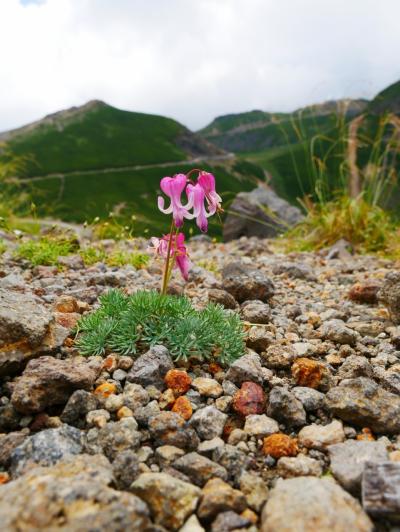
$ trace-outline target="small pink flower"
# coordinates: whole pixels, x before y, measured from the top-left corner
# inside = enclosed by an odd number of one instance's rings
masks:
[[[167,254],[168,246],[168,237],[164,236],[162,239],[156,238],[158,237],[153,237],[150,239],[151,245],[148,246],[148,251],[165,258],[166,258]]]
[[[206,213],[205,204],[205,192],[202,186],[198,182],[196,185],[188,184],[187,186],[188,204],[189,208],[193,208],[193,215],[196,219],[197,226],[199,227],[202,232],[206,232],[208,228],[208,222],[207,218],[213,214],[213,212]]]
[[[176,240],[176,265],[179,269],[181,273],[184,280],[188,280],[189,271],[191,264],[190,260],[187,253],[187,250],[184,244],[184,238],[185,238],[183,233],[178,233]]]
[[[160,187],[164,194],[170,198],[171,202],[169,208],[164,208],[164,198],[160,196],[158,198],[158,209],[165,214],[170,214],[172,213],[174,221],[176,227],[181,227],[183,224],[184,218],[191,219],[194,217],[188,211],[188,206],[183,206],[181,202],[181,196],[187,184],[187,177],[183,174],[178,174],[173,177],[164,177],[160,182]]]
[[[200,172],[199,176],[197,180],[198,184],[203,188],[209,207],[209,213],[212,214],[221,209],[222,198],[217,194],[215,186],[215,178],[212,173],[204,172]]]

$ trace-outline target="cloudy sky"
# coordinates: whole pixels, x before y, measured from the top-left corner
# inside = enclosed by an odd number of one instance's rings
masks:
[[[0,0],[0,130],[6,130],[39,118],[48,113],[93,99],[100,99],[121,108],[171,116],[195,130],[205,125],[217,115],[254,109],[277,111],[291,110],[310,103],[344,97],[370,97],[387,85],[400,79],[400,0]]]

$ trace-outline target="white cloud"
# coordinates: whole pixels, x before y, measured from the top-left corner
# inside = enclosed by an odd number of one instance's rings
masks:
[[[388,84],[400,78],[400,35],[397,22],[400,16],[399,0],[256,0],[43,0],[22,5],[21,0],[0,0],[0,131],[17,126],[63,108],[97,98],[122,108],[171,116],[195,129],[204,125],[217,115],[257,108],[268,110],[290,110],[309,103],[347,96],[370,97]]]

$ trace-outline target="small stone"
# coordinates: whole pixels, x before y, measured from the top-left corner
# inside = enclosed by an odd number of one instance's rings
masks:
[[[243,472],[247,470],[250,465],[250,460],[244,452],[237,447],[229,444],[219,447],[213,452],[212,459],[226,469],[229,475],[229,479],[233,481],[237,484],[240,476]]]
[[[324,322],[319,329],[322,337],[333,342],[341,344],[355,345],[357,338],[357,333],[345,325],[343,321],[339,319],[334,319]]]
[[[247,300],[260,300],[263,302],[268,302],[275,292],[274,285],[271,280],[255,268],[250,267],[238,262],[227,264],[222,270],[223,286],[240,304]]]
[[[0,485],[6,484],[6,483],[10,481],[10,475],[6,472],[0,472]]]
[[[180,530],[179,532],[205,532],[205,529],[201,526],[199,521],[196,515],[194,513],[186,522]]]
[[[15,448],[11,454],[11,466],[10,470],[14,478],[21,475],[30,469],[38,465],[47,466],[53,465],[63,458],[79,454],[83,451],[83,433],[79,430],[64,424],[61,428],[47,429],[25,439],[22,444]]]
[[[304,425],[306,422],[306,413],[301,402],[297,399],[293,393],[284,387],[276,386],[271,391],[269,397],[269,402],[267,410],[267,415],[291,427],[296,427]]]
[[[55,306],[55,310],[58,312],[65,313],[72,313],[79,312],[79,308],[77,300],[74,297],[65,295],[57,299]]]
[[[357,283],[352,286],[348,293],[348,297],[352,300],[357,302],[371,304],[376,304],[378,301],[378,293],[380,289],[380,285],[375,282],[369,282],[365,283]]]
[[[323,425],[311,424],[301,429],[298,435],[298,440],[300,445],[309,448],[324,450],[330,445],[343,442],[345,439],[345,435],[342,424],[339,420],[334,420],[327,425]]]
[[[271,491],[267,502],[263,510],[261,520],[261,532],[291,531],[330,532],[334,531],[372,532],[373,528],[372,524],[356,499],[355,499],[334,482],[330,480],[311,477],[298,477],[293,479],[279,480],[276,485]]]
[[[350,440],[343,443],[339,443],[328,447],[332,473],[341,485],[348,491],[359,496],[361,486],[361,482],[364,466],[368,462],[384,462],[388,460],[388,454],[386,446],[383,442],[369,441],[354,441]]]
[[[93,427],[101,428],[105,426],[110,419],[110,414],[107,410],[103,409],[97,409],[99,410],[94,410],[89,412],[86,417],[86,421],[89,427]]]
[[[185,396],[179,396],[174,403],[172,408],[172,412],[174,412],[180,415],[183,419],[187,421],[192,417],[193,411],[191,403],[187,397]]]
[[[71,360],[59,360],[49,356],[44,356],[37,359],[31,360],[28,364],[23,374],[17,381],[12,394],[11,401],[15,409],[23,414],[40,412],[48,406],[61,404],[65,404],[75,389],[90,389],[93,384],[96,377],[96,371],[91,368],[88,363]]]
[[[120,382],[125,380],[127,376],[127,372],[121,369],[118,369],[113,372],[112,377],[115,380]]]
[[[261,477],[253,473],[245,472],[240,476],[240,489],[246,498],[247,505],[255,511],[260,512],[264,504],[268,497],[269,490],[266,484]]]
[[[120,409],[123,405],[124,403],[124,399],[122,395],[118,395],[112,394],[106,399],[105,404],[105,409],[111,412],[115,412]]]
[[[197,451],[202,454],[210,455],[217,449],[224,447],[225,444],[223,440],[219,437],[215,437],[214,439],[202,441],[199,445]]]
[[[84,390],[75,390],[69,398],[64,408],[60,417],[62,422],[72,425],[79,425],[79,421],[85,418],[88,413],[93,410],[96,410],[98,406],[98,398],[93,394]]]
[[[338,370],[337,375],[340,380],[352,378],[363,377],[372,377],[373,373],[373,368],[368,361],[366,357],[361,356],[357,355],[351,355],[347,357]]]
[[[333,414],[343,420],[362,427],[373,427],[374,431],[379,433],[394,434],[400,433],[400,396],[387,391],[370,379],[359,377],[354,379],[347,379],[341,382],[339,386],[330,389],[326,396],[326,405]]]
[[[133,361],[132,357],[128,356],[121,356],[118,361],[118,368],[124,371],[129,371],[133,365]]]
[[[297,385],[316,389],[327,390],[331,386],[332,377],[327,367],[323,363],[307,358],[299,358],[292,364],[291,371],[292,375],[295,380]]]
[[[299,453],[298,457],[283,457],[278,460],[277,467],[277,471],[278,475],[284,478],[289,478],[303,476],[315,476],[319,477],[322,473],[322,467],[319,461]]]
[[[292,438],[286,434],[278,433],[264,438],[263,445],[263,454],[271,456],[276,459],[287,456],[295,456],[298,454],[298,450],[297,439]]]
[[[217,398],[222,395],[223,391],[222,386],[215,380],[210,378],[200,377],[195,379],[194,379],[192,383],[192,387],[200,393],[200,395],[213,398]]]
[[[139,476],[131,486],[130,490],[148,504],[152,513],[155,523],[164,527],[168,530],[176,531],[183,525],[186,520],[195,510],[202,491],[197,487],[173,477],[165,473],[144,473]]]
[[[306,387],[295,387],[291,390],[295,396],[302,404],[305,410],[311,412],[323,407],[325,398],[324,394],[312,388]]]
[[[117,488],[121,490],[128,490],[133,481],[138,477],[139,473],[139,462],[136,453],[133,451],[128,449],[117,454],[115,459],[112,464],[113,472],[117,482]]]
[[[164,378],[167,372],[174,367],[172,360],[167,349],[164,346],[156,345],[151,347],[149,351],[137,358],[127,376],[127,381],[145,386],[149,385],[153,385],[160,389],[164,388]]]
[[[235,395],[233,399],[233,407],[236,412],[243,416],[263,413],[265,406],[265,395],[261,386],[253,382],[243,382],[243,383],[240,389]]]
[[[379,518],[388,518],[397,523],[400,513],[400,463],[387,461],[388,462],[367,462],[365,465],[362,480],[362,501],[364,509],[370,514]]]
[[[283,274],[291,278],[296,279],[311,281],[316,281],[316,277],[314,271],[311,267],[307,265],[302,263],[292,262],[285,262],[277,264],[273,269],[273,273],[276,275],[280,275]]]
[[[190,423],[195,429],[201,439],[209,440],[222,435],[225,424],[228,416],[212,406],[207,406],[196,411],[191,418]]]
[[[95,443],[96,445],[95,449],[100,448],[105,455],[111,460],[115,460],[119,453],[129,450],[134,452],[139,449],[142,435],[137,429],[138,427],[134,418],[124,418],[117,422],[109,422],[99,430]]]
[[[125,406],[122,406],[117,412],[117,418],[120,419],[128,417],[133,417],[133,413],[132,410]]]
[[[289,345],[271,345],[262,355],[263,360],[265,365],[269,368],[276,369],[284,369],[289,367],[297,355],[293,347]]]
[[[387,308],[394,323],[400,323],[400,272],[396,271],[393,271],[386,274],[382,287],[378,294],[379,301],[383,303]]]
[[[125,383],[125,385],[123,393],[124,405],[134,411],[139,408],[148,404],[150,400],[150,396],[148,390],[144,389],[141,385],[130,383]]]
[[[226,511],[218,514],[211,526],[211,532],[227,532],[246,528],[252,524],[251,520],[235,512],[231,511]]]
[[[227,309],[237,309],[237,304],[234,298],[231,294],[224,290],[216,289],[209,289],[208,292],[208,298],[210,302],[216,303],[221,305]]]
[[[157,448],[155,452],[155,456],[158,462],[161,467],[169,466],[172,462],[185,455],[185,451],[177,447],[170,445],[164,445]]]
[[[143,427],[147,427],[149,422],[153,417],[157,416],[160,412],[159,403],[155,400],[150,402],[146,405],[135,408],[134,412],[134,416],[139,425]]]
[[[252,301],[248,301],[243,303],[241,307],[241,311],[242,319],[245,321],[256,324],[269,324],[271,317],[271,309],[269,305],[260,301],[254,300]]]
[[[261,365],[261,360],[258,354],[254,352],[249,352],[238,359],[231,365],[226,375],[226,379],[237,385],[240,385],[244,382],[249,381],[262,384],[264,379],[263,374],[263,369]]]
[[[164,380],[167,387],[171,389],[177,396],[180,395],[185,394],[190,388],[192,380],[186,371],[174,369],[170,369],[166,374]]]
[[[264,352],[270,345],[274,341],[274,337],[272,333],[266,330],[265,327],[255,325],[251,327],[247,332],[246,341],[246,346],[251,349],[259,353]]]
[[[246,434],[260,438],[279,432],[279,426],[277,422],[273,419],[263,414],[261,415],[251,415],[247,416],[245,422],[244,431]]]
[[[246,500],[244,495],[239,491],[234,489],[228,484],[220,479],[216,478],[208,481],[202,491],[202,497],[200,505],[197,511],[197,514],[201,520],[210,520],[222,512],[233,510],[231,511],[242,512],[246,507]]]
[[[217,409],[223,412],[228,412],[232,403],[233,399],[231,396],[226,395],[221,397],[220,397],[215,401],[215,405]]]
[[[173,391],[169,388],[163,392],[160,396],[158,401],[161,409],[171,409],[175,402],[175,397]]]
[[[96,387],[95,391],[94,389],[94,394],[105,399],[109,397],[111,394],[115,394],[117,390],[117,388],[115,384],[106,382]]]
[[[14,449],[23,443],[25,439],[29,436],[29,429],[24,429],[26,430],[16,432],[12,432],[7,434],[0,434],[0,468],[5,468],[6,470],[10,466],[11,456]]]
[[[244,431],[244,430],[238,428],[234,428],[230,433],[228,439],[228,443],[232,445],[236,445],[240,442],[246,441],[247,439],[247,435]]]
[[[108,355],[103,361],[102,366],[102,370],[104,370],[111,374],[113,372],[116,370],[118,362],[116,356],[114,355]]]
[[[179,414],[172,412],[161,412],[149,420],[148,423],[150,434],[159,445],[171,445],[185,449],[191,450],[196,448],[199,442],[196,433],[191,427],[187,425],[185,421]],[[193,415],[191,422],[194,418]]]
[[[173,467],[187,476],[196,485],[202,487],[210,478],[217,477],[227,481],[228,474],[225,468],[209,459],[195,452],[191,452],[181,457],[174,461]]]

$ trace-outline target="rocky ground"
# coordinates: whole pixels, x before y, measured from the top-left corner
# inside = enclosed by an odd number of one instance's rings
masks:
[[[107,357],[81,357],[74,346],[73,328],[80,316],[96,306],[99,295],[110,287],[120,287],[130,292],[159,287],[160,266],[153,262],[147,269],[111,268],[101,264],[85,269],[79,256],[64,259],[64,270],[41,266],[32,268],[6,254],[0,267],[0,524],[1,532],[46,530],[83,531],[147,531],[180,530],[184,532],[241,530],[271,532],[294,531],[344,531],[396,530],[396,519],[400,519],[400,326],[400,265],[373,257],[350,256],[341,246],[327,253],[284,256],[271,251],[269,241],[242,239],[223,245],[200,240],[190,242],[190,253],[195,266],[186,286],[176,280],[172,291],[186,293],[199,308],[211,299],[241,314],[247,333],[247,353],[229,368],[221,368],[217,363],[174,366],[166,348],[159,345],[135,359],[110,353]]]

